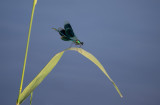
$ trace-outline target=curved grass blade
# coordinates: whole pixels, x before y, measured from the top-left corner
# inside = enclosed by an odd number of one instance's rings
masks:
[[[44,79],[52,70],[56,65],[62,56],[65,51],[69,50],[73,50],[78,52],[90,60],[98,66],[102,71],[109,79],[113,84],[120,96],[123,97],[121,93],[118,88],[114,82],[109,76],[102,65],[100,63],[93,55],[86,51],[81,48],[68,48],[61,52],[56,54],[49,62],[41,71],[29,84],[20,95],[19,99],[20,103],[21,104],[33,91]]]
[[[65,51],[63,51],[59,53],[54,56],[49,62],[42,70],[30,83],[23,91],[20,95],[19,98],[19,103],[21,104],[31,93],[31,91],[32,93],[34,89],[38,86],[39,86],[39,85],[44,79],[52,70],[56,65],[62,56],[64,52]]]
[[[90,53],[86,51],[81,48],[69,48],[66,50],[73,50],[78,52],[90,60],[99,67],[102,71],[108,78],[112,83],[119,94],[121,98],[123,97],[120,91],[114,82],[110,77],[104,68],[98,60]]]

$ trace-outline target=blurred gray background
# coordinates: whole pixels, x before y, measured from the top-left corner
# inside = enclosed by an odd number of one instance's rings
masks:
[[[55,31],[50,28],[55,27],[63,27],[64,21],[68,20],[71,24],[77,37],[84,42],[84,46],[82,48],[93,54],[104,66],[111,77],[116,83],[123,94],[124,98],[120,98],[112,84],[104,74],[100,70],[97,66],[78,53],[73,51],[69,51],[64,54],[60,61],[53,70],[34,92],[32,105],[159,105],[160,101],[160,86],[159,82],[160,78],[159,76],[160,72],[160,25],[160,0],[38,0],[35,11],[32,29],[29,49],[25,75],[23,88],[27,86],[30,81],[36,76],[55,54],[69,47],[72,42],[65,42],[60,39],[60,35]],[[0,78],[0,105],[12,105],[16,104],[22,71],[26,45],[33,0],[0,0],[0,71],[1,69]],[[29,98],[22,104],[23,105],[29,105]]]

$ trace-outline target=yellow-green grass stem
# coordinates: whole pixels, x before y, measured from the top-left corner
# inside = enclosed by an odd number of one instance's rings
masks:
[[[23,68],[21,80],[21,84],[20,85],[18,98],[17,102],[19,105],[19,97],[21,93],[23,84],[24,76],[24,75],[26,64],[28,52],[28,49],[30,40],[30,36],[32,25],[33,18],[36,4],[37,2],[37,0],[33,0],[33,4],[31,16],[29,30],[28,34],[28,38],[27,42],[25,55]]]
[[[32,102],[33,92],[31,92],[30,101],[30,105],[32,104]]]

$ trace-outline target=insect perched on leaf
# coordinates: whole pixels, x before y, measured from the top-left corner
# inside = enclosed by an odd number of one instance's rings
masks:
[[[75,35],[71,26],[69,22],[66,22],[64,25],[64,29],[60,27],[58,29],[54,28],[51,28],[57,31],[57,33],[58,31],[61,36],[61,39],[64,41],[71,41],[76,45],[81,45],[79,46],[83,45],[83,41],[82,43]]]

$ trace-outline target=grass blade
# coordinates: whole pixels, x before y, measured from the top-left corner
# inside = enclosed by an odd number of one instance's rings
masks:
[[[49,62],[42,70],[30,83],[23,91],[20,95],[20,96],[19,100],[20,104],[32,93],[30,92],[34,92],[33,91],[44,79],[52,70],[56,65],[62,56],[64,52],[65,51],[63,51],[59,53],[54,56]]]
[[[100,68],[101,70],[108,78],[112,83],[119,94],[121,98],[122,97],[123,97],[120,91],[117,86],[114,82],[110,77],[104,68],[98,60],[90,53],[86,51],[81,48],[69,48],[66,50],[73,50],[78,52],[90,60]]]
[[[24,76],[26,64],[28,52],[29,43],[30,39],[30,35],[31,31],[33,18],[34,14],[35,7],[37,2],[37,0],[33,0],[33,4],[31,16],[29,29],[28,36],[28,38],[26,48],[25,57],[24,61],[22,74],[20,88],[19,89],[19,93],[17,101],[17,105],[19,104],[19,99],[22,89]]]
[[[30,101],[30,105],[32,104],[32,100],[33,92],[31,92]]]
[[[121,97],[123,97],[121,93],[118,88],[114,82],[107,73],[104,68],[98,60],[90,53],[86,51],[81,48],[68,48],[61,52],[56,54],[49,62],[41,71],[29,84],[20,95],[20,104],[30,95],[37,86],[39,86],[39,85],[44,79],[52,70],[56,65],[62,56],[64,52],[69,50],[73,50],[78,52],[90,60],[98,66],[102,71],[109,79],[113,84],[120,96]]]

